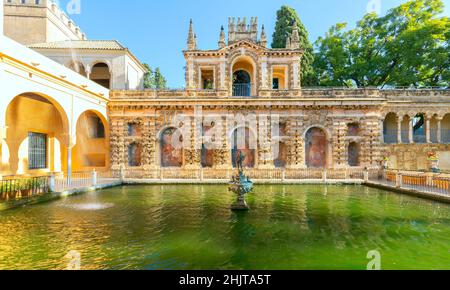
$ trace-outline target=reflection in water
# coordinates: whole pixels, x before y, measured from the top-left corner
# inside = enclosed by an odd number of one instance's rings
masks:
[[[82,269],[365,269],[368,262],[366,255],[369,250],[378,250],[382,253],[383,269],[448,269],[450,265],[449,245],[450,241],[450,206],[360,186],[257,186],[247,199],[253,211],[242,213],[233,213],[228,209],[234,197],[227,190],[226,186],[193,186],[159,185],[120,187],[68,198],[56,202],[37,205],[0,213],[0,269],[65,269],[67,265],[66,255],[71,251],[80,252]]]
[[[114,204],[110,203],[105,204],[97,203],[87,203],[83,204],[65,205],[63,205],[61,206],[71,209],[83,211],[89,211],[102,210],[110,208],[114,206]]]

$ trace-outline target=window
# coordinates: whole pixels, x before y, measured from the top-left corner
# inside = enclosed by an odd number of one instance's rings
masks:
[[[274,78],[273,81],[273,88],[274,90],[278,90],[279,88],[279,78]]]
[[[89,119],[89,137],[92,139],[101,139],[105,138],[105,131],[103,123],[101,119],[97,116],[91,116]]]
[[[273,66],[272,69],[272,89],[275,90],[286,90],[288,87],[287,83],[288,77],[288,69],[286,65],[281,65],[279,66]]]
[[[359,133],[360,129],[360,128],[358,123],[350,123],[352,124],[348,124],[348,136],[359,136],[360,132]]]
[[[28,156],[29,168],[30,170],[39,169],[43,169],[47,168],[47,135],[38,133],[28,132]]]
[[[138,124],[132,123],[128,123],[128,127],[127,130],[128,132],[128,136],[132,137],[133,136],[140,136],[141,134],[140,128]]]
[[[212,68],[201,68],[200,74],[201,78],[201,89],[207,90],[211,90],[214,89],[214,69]]]

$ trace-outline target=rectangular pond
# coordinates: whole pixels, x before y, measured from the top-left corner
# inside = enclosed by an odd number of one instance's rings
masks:
[[[0,269],[65,269],[73,257],[79,255],[82,269],[306,269],[366,269],[370,259],[366,258],[369,251],[376,250],[381,254],[382,269],[450,269],[450,205],[421,199],[363,186],[279,185],[258,185],[248,199],[251,211],[243,213],[232,213],[229,208],[235,197],[227,191],[227,185],[153,185],[118,187],[66,198],[57,201],[0,212]]]

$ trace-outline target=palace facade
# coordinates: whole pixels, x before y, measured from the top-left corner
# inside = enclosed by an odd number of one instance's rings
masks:
[[[155,169],[185,169],[208,168],[212,170],[229,169],[234,166],[234,156],[238,150],[244,150],[246,154],[245,164],[248,168],[261,169],[285,168],[292,170],[308,168],[356,168],[388,166],[392,168],[413,169],[429,169],[427,155],[431,150],[440,155],[442,167],[450,169],[450,158],[447,144],[450,140],[450,92],[446,90],[417,90],[399,89],[381,90],[376,88],[356,89],[334,88],[301,88],[300,61],[302,53],[295,23],[284,49],[268,49],[264,27],[258,32],[257,18],[252,18],[248,25],[245,19],[229,18],[228,39],[222,26],[217,50],[202,50],[197,47],[197,38],[191,21],[188,34],[187,49],[183,52],[186,60],[186,90],[111,91],[109,109],[111,135],[111,164],[113,171],[123,167],[130,171],[138,172],[151,177]]]

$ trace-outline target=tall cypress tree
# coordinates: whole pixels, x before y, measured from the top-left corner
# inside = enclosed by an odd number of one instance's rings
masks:
[[[153,69],[147,64],[145,63],[143,64],[147,71],[144,75],[144,87],[145,89],[149,89],[154,88],[154,76]]]
[[[154,70],[147,64],[143,63],[145,64],[143,64],[147,71],[144,75],[144,88],[149,89],[163,89],[167,88],[167,81],[166,79],[161,72],[159,67],[158,67]]]
[[[313,47],[309,40],[308,33],[305,27],[301,21],[295,9],[285,5],[283,5],[277,12],[277,20],[275,30],[273,37],[272,48],[285,48],[287,38],[292,32],[292,26],[296,21],[299,31],[301,48],[305,51],[301,61],[302,85],[307,86],[315,85],[317,83],[314,77],[313,69],[314,55]]]
[[[164,89],[166,88],[166,84],[167,82],[165,78],[162,74],[159,67],[157,67],[154,72],[154,76],[155,86],[156,89]]]

